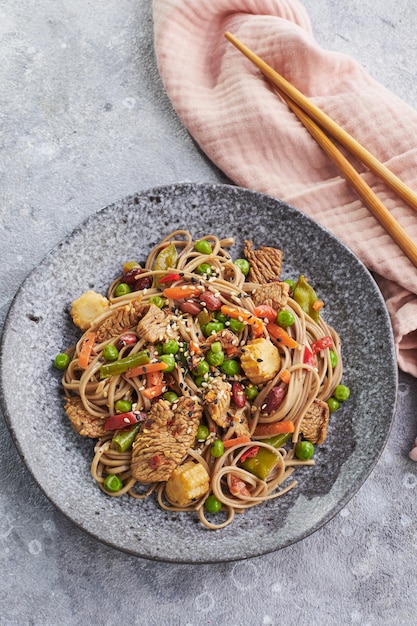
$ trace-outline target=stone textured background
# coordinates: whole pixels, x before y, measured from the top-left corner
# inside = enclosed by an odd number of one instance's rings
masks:
[[[369,626],[415,624],[417,607],[417,538],[416,521],[417,465],[408,459],[408,451],[417,433],[417,383],[410,376],[400,375],[397,415],[388,444],[371,476],[348,505],[327,526],[300,543],[267,556],[230,564],[193,566],[155,563],[120,553],[92,539],[57,512],[32,481],[19,456],[0,416],[0,624],[7,626],[65,626],[129,624],[164,626],[318,625],[352,625]],[[71,0],[20,0],[16,2],[0,0],[0,324],[4,319],[11,301],[23,278],[60,239],[96,210],[140,189],[175,182],[224,182],[222,174],[205,159],[177,118],[165,94],[154,61],[151,0]],[[417,47],[415,36],[417,5],[406,0],[350,0],[305,0],[317,40],[325,47],[352,54],[375,77],[416,108],[417,104]]]

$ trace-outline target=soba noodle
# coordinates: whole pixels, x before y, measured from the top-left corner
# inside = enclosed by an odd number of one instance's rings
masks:
[[[165,297],[165,288],[194,284],[215,296],[224,305],[236,308],[245,315],[258,310],[251,296],[260,285],[246,276],[226,250],[235,242],[231,239],[222,240],[210,234],[200,238],[210,244],[207,253],[196,250],[194,241],[189,231],[177,230],[166,237],[153,248],[142,267],[139,279],[149,279],[147,287],[118,295],[126,274],[121,274],[110,284],[107,295],[108,306],[90,325],[73,348],[68,351],[72,358],[61,379],[68,399],[79,399],[85,413],[96,423],[102,423],[118,413],[117,407],[122,400],[139,416],[147,415],[160,396],[152,399],[142,392],[149,384],[146,374],[129,377],[122,373],[102,378],[99,371],[105,362],[105,347],[119,345],[118,359],[148,349],[154,360],[158,358],[159,345],[150,345],[136,330],[136,324],[94,344],[86,367],[81,369],[79,359],[87,332],[95,332],[118,311],[140,298],[140,305],[145,307],[159,297],[158,306],[174,315],[179,351],[175,356],[175,365],[163,387],[177,396],[195,397],[203,404],[204,413],[201,423],[208,427],[208,438],[195,439],[181,460],[180,465],[190,461],[203,467],[209,477],[209,486],[203,494],[183,505],[168,498],[165,481],[139,483],[131,473],[132,447],[120,453],[113,444],[114,430],[103,431],[95,446],[91,472],[98,486],[109,496],[121,496],[126,494],[139,500],[155,493],[159,506],[166,510],[194,512],[208,529],[218,529],[230,524],[235,514],[285,494],[297,484],[293,475],[299,465],[314,465],[314,459],[300,460],[295,453],[296,443],[303,438],[302,427],[303,420],[314,402],[328,400],[340,383],[342,375],[341,347],[338,333],[319,316],[316,322],[293,297],[291,291],[283,308],[293,315],[293,323],[284,330],[296,344],[296,348],[287,346],[268,332],[268,322],[261,323],[261,336],[277,348],[280,359],[279,368],[269,380],[254,385],[239,363],[241,353],[258,334],[243,314],[235,331],[239,349],[231,356],[238,363],[232,374],[224,372],[221,366],[211,365],[209,371],[199,376],[196,367],[184,367],[184,363],[195,365],[205,357],[204,348],[208,337],[204,333],[204,325],[209,318],[229,329],[231,319],[199,304],[200,314],[184,305],[184,301]],[[240,413],[250,436],[239,437],[232,422],[226,427],[218,426],[204,400],[208,384],[217,377],[256,392],[247,396]],[[262,448],[275,455],[275,461],[268,475],[262,478],[245,468],[242,458],[254,458]],[[293,423],[293,432],[277,447],[271,443],[271,436],[256,435],[260,425],[270,425],[272,430],[277,423]],[[280,384],[284,389],[284,395],[278,407],[266,414],[265,409],[270,391]],[[331,338],[331,345],[316,351],[313,363],[305,359],[305,349],[324,337]],[[213,515],[205,505],[209,496],[221,505],[221,513]],[[106,477],[113,475],[119,479],[120,488],[113,492],[106,487]],[[227,443],[222,454],[213,457],[213,441]],[[169,244],[175,246],[175,263],[163,258]],[[134,343],[120,345],[120,337],[127,332],[134,335]],[[197,298],[190,297],[191,305]]]

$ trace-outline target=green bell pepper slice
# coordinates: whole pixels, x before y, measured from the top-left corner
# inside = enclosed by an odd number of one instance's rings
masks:
[[[106,363],[100,367],[100,378],[103,379],[115,375],[121,374],[137,366],[150,363],[150,355],[147,350],[143,350],[136,353],[131,354],[116,361]]]
[[[178,252],[176,247],[174,243],[170,243],[169,245],[161,250],[156,257],[153,270],[164,270],[171,269],[175,268],[177,263],[178,257]],[[158,287],[159,285],[160,278],[156,277],[154,279],[154,287]]]
[[[266,480],[266,479],[276,464],[278,456],[266,448],[260,447],[255,457],[247,458],[240,466],[262,480]],[[262,442],[270,445],[276,448],[280,447],[291,437],[292,433],[285,433],[266,439],[262,439]]]
[[[119,452],[125,452],[130,449],[136,436],[140,429],[141,424],[139,423],[133,425],[130,429],[126,430],[121,430],[116,432],[112,439],[112,443],[115,449]]]
[[[303,275],[301,275],[293,288],[293,299],[298,303],[302,310],[306,313],[317,323],[319,319],[319,310],[315,310],[313,307],[314,303],[319,300],[315,291],[311,286]]]

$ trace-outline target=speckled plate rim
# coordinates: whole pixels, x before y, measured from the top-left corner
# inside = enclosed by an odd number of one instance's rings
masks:
[[[288,546],[317,531],[342,509],[364,483],[378,461],[391,431],[396,406],[398,375],[391,325],[384,301],[370,273],[350,250],[325,229],[295,208],[269,196],[231,185],[181,183],[144,190],[104,208],[93,214],[59,243],[27,277],[15,295],[6,318],[0,344],[0,401],[11,436],[26,466],[40,489],[56,508],[84,531],[104,543],[129,554],[160,561],[183,563],[203,563],[233,561],[262,555]],[[30,431],[32,423],[22,424],[12,396],[13,386],[16,380],[7,364],[7,358],[19,345],[19,333],[24,331],[26,339],[46,310],[40,305],[38,309],[32,304],[32,313],[24,317],[21,310],[22,303],[28,294],[36,296],[40,284],[39,277],[76,248],[85,245],[85,234],[97,233],[97,226],[109,227],[111,219],[119,217],[127,230],[134,210],[141,216],[147,207],[165,209],[158,224],[149,218],[141,237],[163,227],[165,236],[174,227],[188,228],[186,222],[192,215],[195,236],[218,230],[218,234],[237,235],[241,240],[263,232],[266,239],[274,229],[258,224],[258,220],[277,217],[305,234],[306,242],[319,240],[321,252],[328,248],[342,264],[342,270],[351,272],[362,281],[367,290],[366,302],[375,308],[376,314],[371,334],[376,341],[384,337],[384,364],[375,388],[378,393],[383,380],[385,390],[381,401],[375,391],[367,389],[374,413],[384,406],[385,418],[378,418],[378,443],[369,454],[359,458],[359,467],[355,467],[359,434],[351,455],[341,465],[329,492],[315,496],[300,494],[285,513],[285,533],[276,525],[276,504],[282,497],[266,508],[256,507],[258,518],[262,523],[254,531],[250,524],[235,523],[221,531],[195,530],[196,525],[187,528],[188,521],[168,521],[165,513],[155,511],[154,506],[142,503],[145,517],[156,518],[167,527],[168,539],[158,536],[156,526],[142,526],[141,536],[127,532],[122,538],[107,531],[112,519],[127,516],[126,505],[120,505],[121,498],[111,499],[111,504],[102,508],[95,501],[96,514],[101,514],[100,523],[95,525],[87,514],[82,500],[61,497],[62,492],[56,482],[42,474],[42,445],[39,451],[39,431]],[[89,451],[67,425],[65,436],[74,437],[70,449],[60,452],[71,460],[77,472],[79,458],[89,456]],[[232,225],[219,227],[226,208],[232,204],[245,211],[256,205],[255,223],[248,229],[247,218],[235,214]],[[295,248],[291,253],[302,257],[302,266],[296,269],[307,273],[306,262],[311,252],[298,250],[297,242],[293,242]],[[44,349],[51,359],[62,347],[56,337]],[[214,216],[209,229],[202,223],[201,208],[212,209]],[[94,495],[86,479],[85,487],[93,500],[107,498],[94,486]],[[179,203],[192,202],[186,218],[178,216]],[[49,372],[47,382],[56,395],[58,387],[55,373]],[[54,278],[57,284],[72,276],[70,268],[68,276]],[[299,519],[305,517],[304,510],[311,521],[306,525]],[[239,518],[253,517],[254,508]],[[30,394],[25,400],[26,409],[33,398]],[[273,243],[254,239],[256,245]],[[284,249],[284,271],[286,264],[286,247],[280,243]],[[182,531],[183,525],[188,529],[184,538]],[[354,368],[348,365],[346,370],[351,374]],[[372,368],[373,362],[369,361],[366,368]],[[153,244],[161,237],[155,234]],[[337,311],[333,310],[336,322],[338,318]],[[102,240],[104,251],[108,242]],[[48,410],[44,405],[37,411]],[[288,533],[287,525],[294,529]],[[375,378],[372,370],[374,388]]]

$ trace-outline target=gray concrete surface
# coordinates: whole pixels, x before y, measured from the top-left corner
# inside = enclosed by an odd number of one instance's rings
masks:
[[[374,471],[355,497],[327,526],[298,544],[267,556],[229,564],[193,566],[155,563],[118,552],[92,539],[57,512],[31,479],[15,448],[1,416],[0,424],[0,624],[6,626],[69,626],[131,624],[151,626],[336,625],[385,626],[416,624],[417,600],[417,527],[416,522],[417,466],[408,459],[408,451],[417,433],[417,383],[410,376],[400,375],[398,408],[390,439]],[[202,155],[174,113],[161,84],[154,60],[151,0],[105,0],[101,2],[50,0],[0,1],[0,323],[4,321],[10,302],[24,277],[60,239],[96,210],[138,190],[171,182],[223,182],[223,175]],[[415,36],[417,5],[406,0],[351,0],[305,0],[317,39],[323,46],[348,53],[361,61],[371,74],[413,106],[417,107],[417,46]]]

